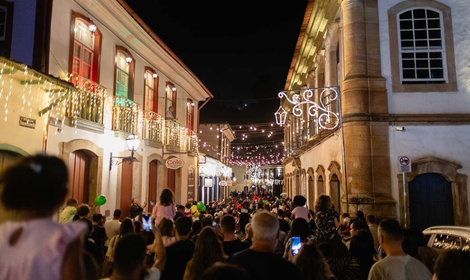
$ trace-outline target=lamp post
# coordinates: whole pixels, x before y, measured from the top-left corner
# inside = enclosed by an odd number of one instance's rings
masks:
[[[112,156],[112,153],[110,153],[110,171],[112,167],[112,165],[118,165],[124,161],[136,161],[138,160],[134,157],[134,153],[138,148],[140,144],[140,140],[138,136],[134,134],[130,134],[126,139],[126,142],[128,149],[131,153],[131,157],[120,157]],[[121,162],[119,162],[119,159],[121,159]]]

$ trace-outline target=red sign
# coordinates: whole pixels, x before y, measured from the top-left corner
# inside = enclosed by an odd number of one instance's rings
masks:
[[[180,158],[170,158],[166,160],[165,165],[167,168],[176,170],[184,166],[184,160]]]

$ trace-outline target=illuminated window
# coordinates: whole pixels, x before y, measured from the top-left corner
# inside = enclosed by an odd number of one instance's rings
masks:
[[[99,62],[98,63],[101,40],[101,34],[94,23],[84,16],[73,12],[72,17],[73,35],[71,39],[72,46],[71,55],[71,73],[76,74],[88,79],[98,82]]]
[[[132,100],[132,92],[134,64],[134,60],[129,52],[125,49],[121,47],[117,47],[116,57],[115,88],[115,95],[117,96],[124,97],[128,99]]]
[[[188,99],[187,102],[187,115],[186,122],[187,122],[186,126],[190,132],[194,130],[194,104],[192,100]]]
[[[157,114],[158,108],[158,75],[150,68],[146,67],[145,75],[144,96],[144,110],[156,112]]]
[[[170,82],[167,82],[165,98],[165,100],[166,119],[174,119],[176,118],[177,106],[176,99],[177,101],[177,90],[175,86]],[[172,108],[171,114],[170,112],[170,108]]]

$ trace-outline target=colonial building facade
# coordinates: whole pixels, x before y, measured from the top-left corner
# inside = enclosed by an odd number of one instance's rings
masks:
[[[337,211],[354,213],[358,210],[374,214],[382,218],[391,217],[400,219],[404,224],[422,229],[429,226],[448,224],[469,225],[469,202],[467,177],[470,173],[470,88],[468,47],[470,39],[467,28],[470,22],[466,14],[470,13],[470,8],[464,0],[415,0],[411,1],[393,0],[346,0],[338,1],[318,0],[309,2],[285,87],[285,95],[290,98],[312,92],[305,98],[320,105],[325,111],[309,114],[305,104],[301,115],[285,97],[281,103],[288,114],[285,126],[285,151],[287,156],[284,162],[285,190],[291,195],[302,194],[307,197],[309,206],[313,208],[315,199],[321,194],[329,194]],[[399,164],[406,165],[406,160],[399,162],[399,156],[406,156],[412,162],[412,170],[403,176]]]
[[[80,203],[94,204],[94,198],[103,193],[109,201],[99,209],[102,213],[119,208],[128,216],[132,198],[156,202],[162,189],[169,188],[175,191],[175,203],[184,203],[196,199],[198,171],[198,152],[197,129],[201,101],[208,101],[212,96],[207,88],[122,0],[104,1],[82,0],[23,0],[19,1],[0,1],[0,10],[5,16],[3,40],[0,48],[4,56],[11,57],[16,61],[2,58],[0,101],[3,106],[0,141],[2,166],[13,162],[15,158],[43,151],[60,157],[68,163],[71,177],[69,196],[78,199]],[[136,137],[142,141],[135,143],[131,140]],[[137,144],[131,150],[127,144]],[[172,164],[167,164],[171,158],[175,159]],[[152,208],[149,202],[148,211]]]

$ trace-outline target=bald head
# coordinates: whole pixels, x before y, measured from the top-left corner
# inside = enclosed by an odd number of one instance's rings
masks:
[[[278,235],[279,227],[279,221],[276,216],[267,211],[263,210],[256,213],[253,218],[252,222],[253,238],[261,241],[264,240],[268,241],[269,240],[276,240]]]

